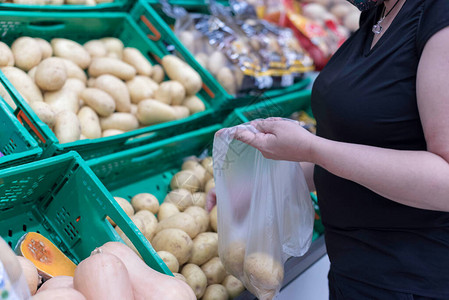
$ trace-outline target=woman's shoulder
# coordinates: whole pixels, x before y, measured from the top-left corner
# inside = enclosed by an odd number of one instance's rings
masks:
[[[430,38],[437,32],[444,28],[449,26],[449,0],[420,0],[422,3],[422,11],[421,16],[419,22],[417,36],[417,44],[419,52],[421,54],[425,45]]]

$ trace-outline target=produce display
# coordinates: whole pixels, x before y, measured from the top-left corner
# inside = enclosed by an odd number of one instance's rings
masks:
[[[160,205],[158,200],[154,195],[144,192],[134,195],[129,201],[121,197],[113,197],[152,245],[158,254],[175,276],[184,280],[191,288],[198,299],[231,299],[237,297],[244,289],[242,282],[227,273],[218,255],[217,210],[215,199],[212,160],[211,156],[200,159],[196,157],[189,157],[184,160],[180,171],[174,173],[170,181],[170,189]],[[136,250],[132,244],[118,227],[114,228],[131,249]]]
[[[60,143],[68,143],[83,139],[95,139],[118,134],[154,124],[181,119],[205,110],[205,104],[195,95],[202,88],[202,80],[198,73],[186,63],[173,55],[164,56],[160,65],[152,65],[138,49],[125,46],[121,40],[111,37],[107,37],[97,40],[91,40],[82,45],[74,41],[62,38],[54,38],[49,41],[25,36],[16,39],[10,47],[0,41],[0,67],[2,71],[42,121],[52,129]],[[0,86],[0,93],[9,105],[15,108],[15,104],[7,93]],[[164,81],[165,73],[170,80]]]
[[[0,3],[10,3],[24,5],[84,5],[93,6],[98,4],[109,3],[114,2],[114,0],[2,0]]]

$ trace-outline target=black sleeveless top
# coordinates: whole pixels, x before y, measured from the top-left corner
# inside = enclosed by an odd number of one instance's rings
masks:
[[[312,109],[317,121],[317,135],[332,140],[402,150],[426,150],[426,144],[417,106],[416,91],[416,77],[419,60],[424,47],[429,38],[438,31],[449,25],[449,0],[407,0],[391,25],[374,47],[370,50],[373,34],[371,30],[380,15],[382,7],[378,7],[362,13],[359,30],[340,48],[316,79],[312,92]],[[449,299],[449,213],[412,208],[389,200],[354,182],[338,177],[316,165],[314,178],[324,225],[327,249],[333,271],[350,278],[395,291]]]

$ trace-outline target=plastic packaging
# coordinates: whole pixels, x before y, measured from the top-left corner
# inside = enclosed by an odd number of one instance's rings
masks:
[[[17,259],[15,254],[5,241],[0,237],[0,299],[11,300],[27,300],[31,298],[31,297],[27,283],[19,262]]]
[[[238,127],[243,126],[254,132],[258,131],[249,123],[222,130],[216,134],[213,147],[214,175],[216,186],[218,218],[219,255],[226,270],[241,280],[247,289],[260,299],[272,299],[279,291],[282,285],[284,273],[283,264],[291,256],[301,256],[309,249],[312,240],[314,217],[314,211],[305,178],[299,163],[266,159],[258,150],[239,141],[233,139]]]

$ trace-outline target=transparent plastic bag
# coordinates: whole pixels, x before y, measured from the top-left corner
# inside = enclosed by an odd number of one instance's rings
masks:
[[[247,289],[260,299],[272,299],[279,291],[282,285],[284,273],[283,264],[291,256],[302,256],[310,246],[313,232],[314,212],[308,188],[301,168],[299,163],[266,159],[258,150],[239,141],[233,139],[237,128],[243,125],[254,132],[258,132],[251,124],[245,124],[225,129],[216,134],[213,147],[214,173],[216,188],[218,211],[219,256],[227,271],[241,280]]]
[[[15,254],[6,242],[0,237],[0,299],[13,300],[26,300],[31,299],[31,297],[27,283],[23,272],[20,264]]]

